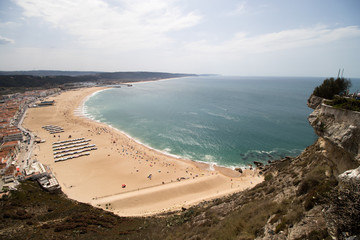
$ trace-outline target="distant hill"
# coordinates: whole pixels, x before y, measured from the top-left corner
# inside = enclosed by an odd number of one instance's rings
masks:
[[[33,89],[42,89],[58,87],[65,89],[82,86],[87,83],[96,84],[115,84],[129,82],[148,81],[152,81],[161,79],[194,76],[199,76],[194,74],[169,73],[161,72],[105,72],[83,71],[42,71],[22,71],[6,72],[4,71],[0,72],[0,93],[1,95]]]
[[[79,76],[94,75],[102,72],[88,71],[66,71],[46,70],[34,70],[32,71],[0,71],[0,75],[22,75],[41,76]]]
[[[23,75],[34,76],[43,76],[41,77],[50,76],[69,76],[73,77],[84,76],[96,76],[100,78],[109,79],[143,79],[141,80],[148,79],[159,79],[179,77],[190,76],[198,76],[195,74],[169,73],[163,72],[146,72],[142,71],[138,72],[108,72],[86,71],[67,71],[45,70],[36,70],[32,71],[0,71],[0,75],[15,76]]]
[[[175,73],[155,72],[108,72],[110,73],[105,72],[103,73],[99,73],[96,75],[103,79],[123,80],[136,81],[149,80],[153,80],[171,78],[181,77],[194,76],[198,76],[195,74],[187,74]]]

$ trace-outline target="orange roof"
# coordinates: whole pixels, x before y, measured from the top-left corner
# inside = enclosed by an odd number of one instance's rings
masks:
[[[21,133],[21,132],[17,127],[11,126],[13,127],[9,127],[1,129],[0,130],[0,134],[2,133],[4,135],[9,135]]]
[[[15,152],[13,151],[15,148],[13,145],[12,147],[8,147],[2,148],[0,150],[0,159],[4,159],[1,161],[4,163],[6,163],[9,157],[14,155],[13,153]]]
[[[15,166],[11,165],[6,169],[5,174],[6,175],[10,175],[14,174],[15,170],[16,170]]]
[[[0,151],[3,151],[1,152],[6,151],[11,153],[12,156],[12,153],[16,152],[16,149],[17,145],[10,145],[12,146],[6,145],[8,146],[1,146]]]
[[[10,146],[18,145],[19,142],[17,141],[9,141],[11,142],[6,142],[1,145],[1,147],[5,147]]]
[[[7,149],[0,149],[0,157],[4,157],[7,156],[10,150],[11,149],[5,148]]]

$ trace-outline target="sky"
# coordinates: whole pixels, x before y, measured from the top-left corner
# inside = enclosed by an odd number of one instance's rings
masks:
[[[156,71],[178,73],[215,74],[245,76],[309,76],[336,77],[339,69],[344,69],[344,77],[360,77],[360,0],[212,0],[0,0],[0,71],[27,70],[60,70],[83,71]]]

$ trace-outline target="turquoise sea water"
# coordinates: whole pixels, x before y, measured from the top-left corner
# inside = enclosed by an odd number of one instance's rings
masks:
[[[164,152],[193,160],[211,162],[224,166],[241,166],[256,160],[264,162],[286,156],[296,156],[305,148],[313,143],[317,137],[308,123],[307,116],[313,111],[306,106],[306,102],[316,85],[321,84],[324,78],[274,77],[217,77],[206,77],[183,78],[152,82],[136,83],[131,87],[114,88],[96,93],[85,102],[84,109],[86,115],[119,129],[144,144]],[[353,80],[353,89],[360,89],[360,80]]]

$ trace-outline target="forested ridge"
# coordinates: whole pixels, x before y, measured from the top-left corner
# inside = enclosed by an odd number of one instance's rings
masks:
[[[6,94],[34,89],[42,89],[59,87],[62,88],[74,83],[83,83],[87,82],[99,84],[112,84],[129,82],[146,81],[156,80],[170,78],[193,76],[198,76],[194,74],[171,73],[159,72],[90,72],[58,71],[18,71],[14,72],[0,72],[0,94]]]

